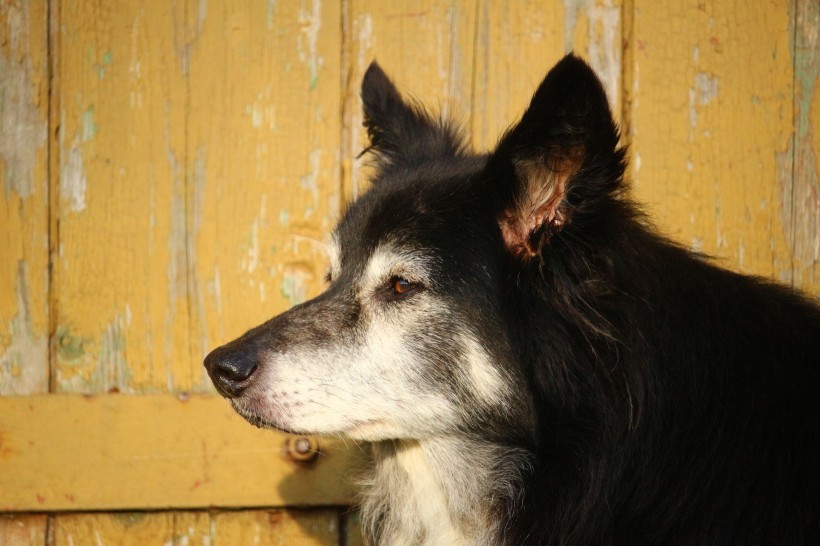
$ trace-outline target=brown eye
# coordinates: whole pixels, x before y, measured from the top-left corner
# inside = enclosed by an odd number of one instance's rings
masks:
[[[391,277],[391,288],[394,294],[398,295],[402,295],[406,294],[412,290],[416,286],[406,279],[402,277],[398,276]]]

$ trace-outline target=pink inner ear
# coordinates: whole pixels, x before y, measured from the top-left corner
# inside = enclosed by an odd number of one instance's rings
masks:
[[[584,154],[579,150],[573,150],[567,156],[551,165],[544,161],[520,161],[516,163],[516,173],[525,190],[512,207],[499,215],[497,219],[505,244],[510,252],[517,257],[527,259],[540,253],[542,242],[533,240],[532,235],[545,224],[559,230],[566,222],[565,214],[560,205],[566,195],[568,179],[580,168]]]

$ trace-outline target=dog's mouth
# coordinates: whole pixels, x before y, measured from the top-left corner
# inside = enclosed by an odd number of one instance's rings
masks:
[[[336,431],[327,431],[321,432],[314,430],[299,429],[281,424],[270,419],[260,415],[237,399],[232,399],[231,404],[236,412],[247,421],[258,428],[275,430],[289,434],[302,436],[309,435],[329,434],[335,436],[347,437],[352,439],[363,438],[368,438],[385,426],[385,421],[378,419],[372,419],[351,424],[343,429]]]
[[[289,428],[265,418],[247,407],[236,399],[232,399],[231,403],[235,411],[247,421],[251,424],[259,428],[266,429],[273,429],[290,434],[299,435],[310,435],[315,433],[308,431],[302,431]]]

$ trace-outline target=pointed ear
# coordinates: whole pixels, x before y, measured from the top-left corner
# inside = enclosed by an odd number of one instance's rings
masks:
[[[594,214],[595,205],[613,197],[621,185],[624,171],[624,151],[617,149],[619,134],[611,114],[603,87],[591,68],[582,60],[571,54],[560,61],[548,74],[537,90],[521,121],[505,134],[488,162],[489,174],[501,185],[504,207],[497,216],[505,243],[512,253],[525,259],[539,254],[551,238],[583,214]]]
[[[373,152],[380,167],[384,168],[395,165],[413,166],[427,159],[459,155],[463,152],[463,145],[457,131],[449,124],[435,120],[419,105],[405,101],[381,67],[374,61],[369,65],[362,82],[361,93],[364,110],[364,123],[371,143],[364,152]]]

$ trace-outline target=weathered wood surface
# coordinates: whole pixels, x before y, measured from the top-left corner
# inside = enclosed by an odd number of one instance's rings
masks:
[[[48,391],[49,274],[48,269],[49,250],[48,119],[49,98],[47,13],[45,0],[33,0],[22,2],[0,2],[0,394],[40,393]]]
[[[0,505],[13,510],[275,506],[302,501],[326,506],[349,501],[349,485],[341,485],[342,459],[358,456],[354,448],[320,464],[336,481],[318,484],[308,476],[323,470],[296,469],[281,453],[283,436],[251,429],[219,401],[193,396],[188,403],[154,393],[211,391],[200,362],[206,351],[321,290],[326,261],[321,244],[348,199],[367,189],[367,159],[354,159],[365,145],[357,86],[370,60],[376,58],[401,88],[462,123],[467,137],[478,149],[488,149],[521,112],[548,67],[570,49],[587,58],[601,75],[631,150],[630,182],[657,226],[684,245],[712,255],[727,267],[780,280],[820,296],[820,7],[815,0],[730,1],[572,0],[505,2],[487,0],[231,2],[227,0],[72,2],[61,0],[0,0],[0,394],[93,393],[100,397],[0,398]],[[106,514],[59,515],[51,519],[54,543],[97,544],[96,528],[105,543],[180,544],[214,536],[215,521],[233,541],[243,529],[258,528],[265,537],[301,536],[289,521],[341,522],[334,510],[283,516],[275,526],[269,512],[166,512],[144,515],[144,524]],[[45,540],[46,517],[20,514],[0,520],[0,544],[39,544]],[[249,453],[262,478],[239,487],[213,466],[226,445]],[[92,466],[76,466],[72,453],[90,457]],[[135,468],[150,469],[131,489]],[[104,396],[112,390],[138,397]],[[187,490],[205,475],[213,480]],[[119,463],[98,453],[104,447]],[[322,541],[339,542],[332,531]],[[56,471],[38,474],[41,464]]]
[[[343,506],[352,502],[352,476],[365,451],[358,446],[324,439],[319,444],[319,454],[310,462],[304,462],[289,444],[290,436],[249,426],[220,397],[205,395],[113,395],[91,396],[53,394],[49,395],[0,397],[0,511],[92,510],[262,506]]]

